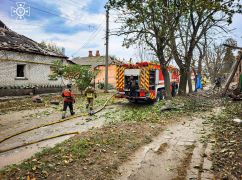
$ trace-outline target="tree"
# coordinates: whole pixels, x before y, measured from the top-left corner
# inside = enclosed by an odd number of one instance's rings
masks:
[[[124,37],[123,45],[127,47],[136,44],[145,44],[145,47],[147,47],[147,51],[152,51],[156,57],[159,61],[164,78],[165,86],[166,91],[169,99],[171,97],[170,88],[170,79],[168,69],[167,69],[171,59],[169,55],[169,51],[167,52],[167,47],[170,37],[169,37],[171,29],[176,29],[179,20],[180,14],[183,4],[183,0],[140,0],[136,1],[126,0],[109,0],[108,8],[114,9],[120,13],[120,17],[118,17],[118,20],[122,25],[118,32],[112,33],[119,36],[123,35]]]
[[[218,45],[214,43],[213,43],[211,47],[209,48],[207,48],[205,55],[205,67],[204,67],[206,72],[208,73],[212,83],[215,81],[215,78],[222,75],[222,69],[224,64],[224,60],[225,48],[222,44]]]
[[[97,74],[98,71],[95,71],[91,69],[92,68],[86,66],[82,66],[74,64],[75,65],[66,65],[64,68],[64,75],[65,79],[71,80],[74,81],[74,82],[80,91],[82,92],[84,91],[86,87],[88,87],[93,79]]]
[[[224,59],[223,72],[224,73],[229,73],[233,64],[235,60],[235,56],[233,54],[233,49],[230,47],[226,47]],[[237,46],[237,42],[234,39],[230,38],[226,40],[225,43],[226,44],[230,46]]]
[[[51,42],[53,43],[48,43],[44,41],[43,41],[39,44],[44,48],[54,52],[58,54],[62,54],[62,51],[55,43]]]
[[[64,79],[65,67],[61,61],[57,60],[52,63],[54,64],[50,67],[51,69],[51,74],[49,76],[50,79],[54,79],[61,78],[61,82],[63,86],[64,84]]]
[[[233,0],[222,0],[218,1],[214,0],[184,0],[185,4],[185,10],[179,21],[178,28],[171,31],[171,38],[170,45],[175,60],[180,69],[180,75],[179,94],[182,95],[186,94],[186,89],[188,77],[188,73],[190,70],[193,54],[197,44],[201,41],[202,37],[210,31],[216,29],[220,29],[225,30],[223,23],[231,23],[232,16],[236,12],[241,12],[241,5],[237,2]]]
[[[57,77],[61,78],[63,83],[64,83],[63,79],[65,79],[74,82],[80,91],[83,92],[85,89],[91,82],[93,78],[97,75],[98,71],[96,70],[92,70],[90,67],[77,65],[78,64],[66,65],[63,64],[59,61],[55,61],[53,64],[52,68],[51,66],[53,73],[49,76],[52,78],[57,78]]]

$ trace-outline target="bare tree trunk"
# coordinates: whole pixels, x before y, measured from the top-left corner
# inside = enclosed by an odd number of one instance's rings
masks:
[[[189,93],[193,93],[192,82],[191,75],[191,71],[189,71],[187,77],[189,90]]]
[[[186,95],[186,91],[187,81],[187,73],[185,69],[180,69],[180,78],[179,87],[178,94],[181,95]]]
[[[168,68],[161,68],[164,78],[165,87],[167,99],[171,99],[170,82],[170,78],[169,73],[167,69]]]

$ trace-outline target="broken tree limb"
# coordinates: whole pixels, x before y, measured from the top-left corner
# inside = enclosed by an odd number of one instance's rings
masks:
[[[239,47],[226,44],[223,44],[223,46],[229,47],[229,48],[242,50],[242,47]]]
[[[184,104],[180,104],[182,105],[175,106],[169,105],[165,105],[160,108],[160,112],[168,110],[177,109],[179,109],[185,106]]]
[[[222,95],[223,97],[226,93],[232,80],[233,79],[235,74],[237,70],[239,65],[240,65],[242,58],[242,51],[239,51],[239,54],[235,65],[234,68],[231,73],[229,77],[227,82],[226,83],[225,87],[223,91]]]

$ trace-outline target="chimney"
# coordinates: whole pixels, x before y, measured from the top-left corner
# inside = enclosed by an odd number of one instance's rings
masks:
[[[100,55],[100,54],[99,50],[96,50],[96,56],[99,57]]]
[[[92,51],[89,51],[89,53],[88,57],[93,57]]]

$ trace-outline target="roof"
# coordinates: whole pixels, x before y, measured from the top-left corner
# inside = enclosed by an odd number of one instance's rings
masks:
[[[38,43],[27,37],[19,34],[15,32],[10,29],[0,20],[0,50],[5,50],[12,51],[23,52],[27,53],[44,55],[49,56],[59,57],[63,58],[67,58],[67,57],[60,53],[57,53],[45,48]]]
[[[95,67],[103,65],[105,65],[105,56],[93,56],[91,57],[81,57],[73,58],[71,61],[77,64],[81,65],[85,66],[83,65]],[[111,57],[109,57],[108,64],[111,65],[111,64],[120,65],[124,63],[120,61]]]

